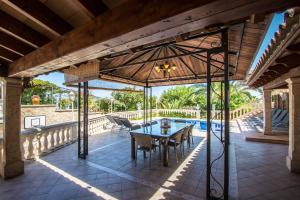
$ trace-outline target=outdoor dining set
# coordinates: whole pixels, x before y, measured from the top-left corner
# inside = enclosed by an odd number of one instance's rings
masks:
[[[176,158],[177,163],[180,155],[181,158],[184,154],[185,142],[189,148],[194,142],[192,133],[195,123],[189,123],[185,120],[177,120],[169,119],[165,118],[141,124],[133,124],[126,118],[122,118],[114,116],[106,115],[107,119],[112,123],[119,126],[123,127],[128,128],[131,138],[131,158],[137,162],[137,157],[138,151],[142,151],[145,159],[147,151],[149,154],[149,167],[151,167],[151,163],[152,151],[156,152],[157,147],[159,151],[159,157],[162,161],[164,166],[167,167],[169,163],[169,148],[173,148]]]

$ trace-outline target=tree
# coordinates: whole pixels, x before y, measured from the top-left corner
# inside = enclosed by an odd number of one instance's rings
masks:
[[[207,83],[202,83],[200,84],[196,84],[190,87],[184,86],[178,86],[174,88],[164,91],[160,99],[161,104],[163,108],[175,109],[197,107],[195,106],[199,105],[203,111],[207,108]],[[235,109],[239,107],[244,104],[248,103],[256,99],[255,97],[251,95],[249,88],[241,82],[236,81],[232,81],[230,84],[230,109]],[[218,83],[212,83],[211,86],[212,90],[211,91],[212,104],[215,104],[217,110],[221,109],[221,84],[217,82]]]
[[[40,96],[41,100],[40,104],[51,104],[55,102],[55,97],[54,99],[53,94],[62,93],[64,92],[63,89],[62,89],[56,85],[47,81],[45,81],[38,79],[33,79],[30,83],[30,87],[24,89],[21,100],[21,103],[26,105],[31,104],[31,98],[33,95],[37,95]]]
[[[115,111],[128,110],[135,110],[139,109],[137,107],[138,103],[142,104],[143,102],[143,93],[139,92],[123,92],[116,91],[112,92],[112,94],[113,100],[114,98]],[[128,87],[124,89],[133,89],[129,87]]]
[[[197,104],[196,101],[196,92],[197,92],[195,87],[179,86],[177,86],[177,87],[169,89],[163,92],[161,97],[160,100],[161,106],[164,108],[173,109],[186,108],[195,106]]]

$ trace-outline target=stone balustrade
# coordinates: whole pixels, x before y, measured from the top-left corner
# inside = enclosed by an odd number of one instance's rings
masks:
[[[176,114],[184,114],[185,116],[189,116],[191,118],[200,118],[200,112],[196,110],[186,109],[158,109],[155,111],[159,114],[166,115],[171,115],[175,113]]]
[[[22,154],[24,159],[33,159],[43,154],[46,154],[60,148],[73,143],[77,141],[77,122],[69,122],[65,123],[58,124],[32,129],[22,131],[21,136],[21,147]],[[88,125],[89,135],[99,134],[110,128],[111,128],[111,124],[104,115],[99,117],[90,119]],[[179,113],[187,115],[193,118],[199,118],[199,111],[195,110],[181,109],[153,109],[152,113],[157,114],[170,115],[175,113]],[[256,110],[262,109],[260,105],[253,105],[251,106],[245,106],[230,112],[230,119],[232,120],[237,118],[242,117]],[[111,113],[111,115],[115,115],[121,117],[128,118],[129,120],[143,118],[143,111],[128,111],[126,112],[121,112]],[[4,139],[0,138],[0,163],[3,158],[3,140]],[[215,119],[221,119],[221,113],[217,110],[215,113]]]
[[[22,154],[24,159],[32,159],[39,156],[53,151],[57,149],[72,143],[77,140],[77,122],[69,122],[65,123],[53,125],[22,131],[21,136],[21,148]]]

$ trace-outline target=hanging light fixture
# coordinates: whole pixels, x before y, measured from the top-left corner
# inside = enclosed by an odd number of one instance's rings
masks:
[[[174,70],[172,71],[176,70],[177,67],[176,64],[172,64],[171,67],[169,63],[163,63],[165,64],[156,65],[154,69],[155,69],[157,73],[163,72],[164,76],[165,77],[171,73],[171,70]]]

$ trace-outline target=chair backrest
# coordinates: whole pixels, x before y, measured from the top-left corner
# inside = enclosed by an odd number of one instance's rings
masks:
[[[191,124],[189,127],[189,135],[191,135],[195,124]]]
[[[287,112],[286,116],[280,121],[281,123],[286,124],[289,122],[289,113]]]
[[[280,122],[287,114],[288,113],[287,110],[282,110],[282,111],[278,117],[273,121],[277,122]]]
[[[143,127],[150,126],[152,124],[148,122],[149,123],[142,124]]]
[[[134,136],[136,144],[136,145],[142,147],[151,148],[152,146],[152,137],[148,135],[136,135]]]
[[[190,126],[188,126],[184,128],[183,131],[182,138],[185,139],[189,136],[189,132]]]
[[[284,110],[278,109],[277,108],[272,116],[272,121],[278,120],[277,119],[278,117],[282,112]]]
[[[183,131],[179,132],[175,135],[173,136],[173,140],[174,139],[176,143],[180,143],[182,140]]]
[[[115,120],[117,124],[121,126],[124,125],[122,121],[121,122],[121,118],[114,116],[113,117],[114,121]]]
[[[125,127],[130,128],[132,127],[132,125],[130,121],[126,118],[122,118],[120,119]]]
[[[116,122],[113,118],[112,116],[108,115],[106,115],[106,118],[112,123],[116,123]]]

